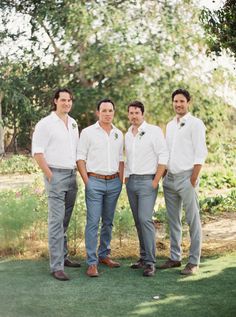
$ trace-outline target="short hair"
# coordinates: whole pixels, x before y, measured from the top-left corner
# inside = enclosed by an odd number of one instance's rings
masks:
[[[132,107],[139,108],[141,111],[143,115],[144,111],[144,104],[141,102],[136,100],[136,101],[131,102],[128,106],[128,113],[131,106]]]
[[[175,90],[172,94],[172,101],[173,101],[175,96],[179,94],[180,94],[184,95],[188,102],[191,100],[191,96],[189,92],[187,90],[183,89],[180,88],[180,89]]]
[[[58,110],[57,109],[57,107],[54,101],[54,99],[58,100],[60,96],[61,91],[62,92],[65,92],[69,94],[71,98],[72,99],[73,99],[73,95],[71,91],[67,88],[58,88],[54,93],[52,101],[52,106],[51,110],[54,111]]]
[[[111,103],[113,106],[113,110],[115,110],[115,104],[114,103],[111,99],[107,98],[103,98],[105,99],[100,99],[102,100],[98,101],[97,106],[97,111],[101,110],[100,109],[101,104],[104,103]]]

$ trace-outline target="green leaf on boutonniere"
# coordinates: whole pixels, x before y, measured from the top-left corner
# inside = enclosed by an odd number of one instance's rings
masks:
[[[139,138],[140,140],[145,133],[145,131],[141,131],[139,134]]]
[[[115,140],[119,139],[118,138],[118,134],[119,133],[115,132],[114,137]]]
[[[76,123],[72,123],[72,127],[74,130],[77,126]]]

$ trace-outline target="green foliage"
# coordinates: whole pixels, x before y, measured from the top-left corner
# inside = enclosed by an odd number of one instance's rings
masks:
[[[204,216],[208,214],[218,214],[222,212],[236,212],[236,190],[232,190],[230,194],[225,197],[221,195],[216,196],[212,197],[208,197],[204,199],[200,200],[200,206],[201,212]]]
[[[201,176],[200,183],[200,190],[202,191],[218,189],[227,188],[235,188],[236,186],[236,178],[234,172],[231,170],[225,170],[221,171],[218,170],[211,172],[203,172]]]
[[[84,236],[86,221],[86,208],[84,196],[84,192],[83,187],[85,186],[81,183],[79,183],[79,188],[76,201],[73,212],[67,232],[67,234],[68,244],[70,249],[70,253],[75,255],[80,249],[81,245],[84,241]]]
[[[201,18],[204,24],[206,31],[208,35],[208,43],[210,51],[215,53],[216,55],[220,55],[224,49],[229,50],[236,60],[236,40],[235,42],[236,36],[236,5],[235,1],[231,0],[227,0],[222,8],[218,10],[212,11],[208,9],[204,9],[202,13]]]
[[[194,98],[193,112],[205,121],[208,129],[208,143],[211,151],[218,143],[219,135],[226,120],[227,113],[221,99],[209,91],[215,91],[224,70],[221,70],[218,78],[212,78],[207,85],[202,75],[204,71],[198,62],[205,49],[205,41],[199,21],[199,11],[192,1],[147,1],[143,0],[131,1],[78,1],[74,0],[62,1],[13,1],[5,0],[0,3],[1,14],[5,31],[2,35],[3,43],[8,43],[9,39],[20,40],[23,35],[30,48],[19,47],[13,58],[10,50],[1,64],[3,70],[0,82],[0,91],[4,92],[3,108],[4,124],[9,133],[13,135],[19,146],[29,148],[33,128],[38,119],[47,114],[50,107],[50,98],[54,89],[59,86],[68,86],[74,91],[75,99],[72,114],[78,122],[80,129],[95,121],[94,113],[96,101],[106,96],[113,98],[117,106],[115,124],[124,131],[128,125],[126,106],[132,99],[141,99],[146,105],[146,120],[164,126],[173,115],[170,95],[173,90],[181,86],[190,90]],[[11,12],[28,19],[31,34],[27,37],[23,31],[13,34],[7,24],[12,18]],[[42,56],[48,57],[46,61]]]
[[[115,214],[114,221],[114,227],[113,232],[114,236],[118,237],[120,242],[120,246],[122,246],[122,241],[124,238],[128,238],[134,234],[136,232],[133,218],[132,214],[127,198],[125,191],[126,190],[123,190],[119,198],[118,203]]]
[[[16,253],[25,251],[26,244],[25,246],[26,239],[30,239],[35,236],[37,230],[42,229],[42,221],[45,225],[46,218],[45,207],[45,200],[42,198],[41,193],[37,188],[31,189],[26,189],[26,188],[19,191],[12,191],[12,190],[0,192],[0,199],[1,203],[0,208],[0,248],[1,252],[9,252]],[[38,234],[42,235],[42,231]]]
[[[39,170],[33,158],[30,158],[24,155],[13,155],[12,157],[8,158],[3,158],[1,159],[0,168],[0,174],[12,174],[17,173],[22,174],[26,173],[29,174],[34,173],[39,171]]]

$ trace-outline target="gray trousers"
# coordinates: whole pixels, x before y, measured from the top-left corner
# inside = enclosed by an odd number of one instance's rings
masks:
[[[156,262],[156,252],[155,229],[154,224],[152,219],[153,211],[157,195],[158,189],[154,189],[152,185],[152,181],[155,175],[130,175],[128,181],[126,185],[127,193],[129,201],[138,235],[140,247],[140,258],[144,260],[145,264],[152,264]]]
[[[60,270],[64,270],[64,260],[67,256],[68,252],[66,231],[68,227],[72,213],[76,198],[77,191],[76,172],[75,170],[51,168],[53,174],[50,184],[45,176],[45,187],[47,192],[48,198],[48,240],[49,246],[50,268],[51,272],[59,271]]]
[[[190,179],[192,172],[192,170],[187,171],[176,174],[172,174],[168,172],[163,181],[163,187],[168,219],[170,228],[170,258],[175,261],[181,261],[181,252],[182,230],[182,226],[181,222],[182,214],[182,204],[186,214],[186,220],[189,227],[191,245],[190,243],[189,262],[192,264],[198,265],[200,261],[201,249],[201,224],[199,210],[199,206],[197,194],[197,188],[192,186]]]

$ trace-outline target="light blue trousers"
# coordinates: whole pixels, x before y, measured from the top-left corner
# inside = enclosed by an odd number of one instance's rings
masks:
[[[168,219],[170,228],[170,258],[175,261],[181,261],[181,256],[182,226],[181,222],[182,214],[182,204],[185,211],[187,224],[189,225],[190,239],[191,240],[189,256],[189,262],[192,264],[198,265],[200,261],[201,249],[201,241],[202,237],[201,230],[201,225],[197,192],[197,188],[193,187],[190,181],[192,170],[190,170],[176,174],[172,174],[168,172],[163,181],[163,187]]]
[[[77,191],[76,172],[75,170],[59,169],[51,168],[53,174],[50,184],[45,176],[45,187],[47,192],[48,198],[48,240],[49,246],[50,268],[51,272],[59,271],[60,270],[64,270],[64,260],[67,256],[68,252],[66,231],[68,227],[72,213],[76,198]]]
[[[152,185],[152,181],[155,175],[130,175],[128,181],[126,185],[127,193],[129,201],[138,235],[140,247],[140,258],[145,261],[145,264],[152,264],[156,262],[156,250],[155,229],[152,217],[155,203],[158,191],[158,188],[154,189]]]
[[[87,256],[87,265],[98,264],[98,257],[100,258],[105,258],[110,252],[110,244],[112,236],[112,231],[114,215],[115,210],[118,198],[120,194],[122,188],[122,184],[119,177],[109,180],[98,179],[98,178],[89,175],[89,180],[86,186],[85,191],[86,202],[87,210],[87,220],[85,232],[85,241]],[[101,218],[102,225],[100,235],[100,244],[98,250],[98,256],[97,256],[98,231],[100,220]]]

